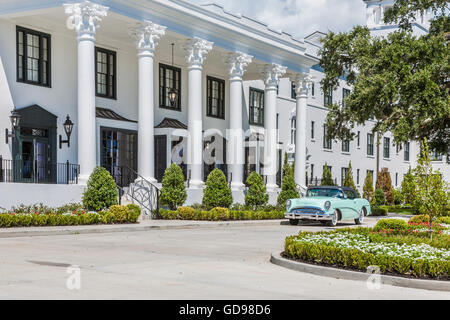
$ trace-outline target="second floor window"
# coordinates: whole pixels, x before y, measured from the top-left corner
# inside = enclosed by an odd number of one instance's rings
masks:
[[[264,124],[264,91],[253,88],[250,88],[250,124],[254,125],[263,126]]]
[[[346,98],[350,95],[350,90],[343,88],[343,95],[342,104],[345,108],[345,102]]]
[[[383,156],[385,159],[389,159],[390,157],[390,138],[385,137],[384,139],[383,150]]]
[[[315,95],[315,85],[313,82],[311,85],[311,96],[314,97]]]
[[[291,144],[296,144],[296,117],[293,117],[291,120]]]
[[[292,99],[296,99],[296,94],[295,89],[296,91],[296,84],[295,86],[294,82],[291,82],[291,97]]]
[[[341,168],[341,184],[343,187],[345,179],[348,173],[348,170],[350,169],[346,168]]]
[[[159,67],[159,75],[160,79],[159,84],[159,104],[161,108],[172,109],[172,110],[181,111],[181,69],[171,66],[160,64]],[[173,90],[175,90],[177,94],[177,99],[172,104],[170,100],[169,93]]]
[[[212,117],[220,118],[221,119],[225,119],[225,80],[218,79],[211,77],[207,77],[207,116]]]
[[[315,123],[313,120],[311,123],[311,139],[315,139]]]
[[[410,144],[408,141],[406,144],[405,142],[404,157],[404,161],[410,161]]]
[[[333,95],[331,90],[329,91],[324,93],[324,106],[327,107],[331,105],[332,105],[333,101]]]
[[[50,59],[51,51],[50,47],[51,37],[50,35],[17,26],[16,30],[17,42],[17,81],[32,84],[49,87],[51,86],[50,75],[50,67],[51,63]]]
[[[95,48],[96,68],[96,95],[99,97],[109,98],[112,99],[116,99],[116,53],[112,51],[100,48]]]
[[[323,128],[323,148],[326,149],[331,150],[332,148],[332,140],[328,138],[326,127],[325,125]]]
[[[358,131],[357,134],[357,146],[360,147],[360,138],[361,134],[360,136],[360,131]]]
[[[372,133],[368,133],[367,136],[367,155],[372,156],[374,155],[374,137]]]
[[[346,140],[342,141],[342,151],[345,152],[349,152],[350,150],[350,142],[349,140]]]

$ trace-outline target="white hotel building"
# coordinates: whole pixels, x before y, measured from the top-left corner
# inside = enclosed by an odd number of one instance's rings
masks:
[[[341,87],[325,97],[319,85],[323,74],[318,64],[321,32],[317,32],[303,39],[298,39],[287,33],[269,28],[267,24],[245,16],[228,12],[216,4],[198,6],[182,0],[118,0],[85,2],[66,0],[5,0],[0,2],[0,179],[0,207],[7,208],[21,203],[57,205],[80,200],[88,178],[95,166],[103,166],[126,185],[139,176],[158,186],[165,169],[174,161],[181,164],[188,180],[190,204],[200,202],[206,176],[215,167],[223,169],[232,187],[235,202],[243,202],[245,177],[253,170],[263,174],[273,203],[278,192],[281,179],[280,170],[269,170],[282,162],[285,152],[296,165],[295,179],[301,188],[321,177],[324,164],[330,165],[333,176],[340,184],[351,160],[355,183],[361,189],[368,171],[376,172],[378,151],[380,168],[389,168],[394,186],[399,186],[410,166],[415,166],[418,150],[416,142],[396,148],[390,135],[384,135],[379,151],[371,133],[372,123],[356,129],[359,139],[345,143],[327,140],[323,127],[327,113],[327,102],[341,102],[350,89],[342,79]],[[383,9],[393,1],[365,1],[367,6],[367,24],[374,32],[384,33],[395,27],[383,25]],[[449,158],[437,157],[435,164],[450,181]],[[418,17],[415,32],[427,32],[427,16]],[[13,128],[9,117],[14,109],[20,116],[20,124]],[[68,138],[63,125],[68,115],[73,124],[73,130]],[[204,148],[211,157],[202,157]]]

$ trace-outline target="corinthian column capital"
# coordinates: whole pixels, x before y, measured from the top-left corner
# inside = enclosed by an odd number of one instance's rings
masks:
[[[76,31],[78,35],[79,39],[85,39],[94,40],[94,36],[99,26],[99,22],[101,21],[103,17],[107,16],[108,7],[92,3],[88,1],[72,4],[64,4],[65,13],[69,16],[67,22],[67,27]]]
[[[294,83],[295,87],[295,90],[297,97],[303,96],[307,96],[309,90],[312,84],[313,80],[309,73],[293,73],[289,75],[290,80]]]
[[[266,89],[274,89],[276,90],[279,83],[280,78],[286,73],[287,68],[278,64],[266,64],[263,69],[262,71],[264,82],[266,86]]]
[[[139,22],[135,27],[130,28],[129,34],[135,39],[136,43],[136,47],[139,51],[139,55],[149,55],[153,56],[159,40],[161,37],[165,35],[166,27],[159,25],[149,21]]]
[[[189,68],[197,68],[201,69],[204,61],[208,53],[212,50],[213,46],[213,42],[209,42],[209,41],[198,38],[191,38],[193,39],[188,39],[185,43],[183,47],[185,51],[185,56],[186,60],[189,65]]]
[[[244,53],[240,52],[236,52],[234,53],[230,53],[225,56],[225,62],[228,68],[228,71],[230,76],[230,80],[242,80],[243,75],[245,72],[247,67],[252,61],[253,57]]]

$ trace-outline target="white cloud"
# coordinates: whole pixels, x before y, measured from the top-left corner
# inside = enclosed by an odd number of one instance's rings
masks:
[[[355,25],[365,23],[365,5],[363,0],[215,0],[216,3],[223,5],[226,10],[236,13],[241,13],[265,22],[271,27],[276,29],[280,29],[301,38],[306,36],[318,30],[325,32],[329,30],[337,32],[350,30]],[[188,0],[194,3],[201,4],[207,2],[207,0]]]

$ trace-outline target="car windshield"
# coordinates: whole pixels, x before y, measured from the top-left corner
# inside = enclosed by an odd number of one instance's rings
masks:
[[[307,197],[325,197],[340,198],[344,198],[344,195],[342,191],[338,189],[330,188],[312,188],[307,191]]]

